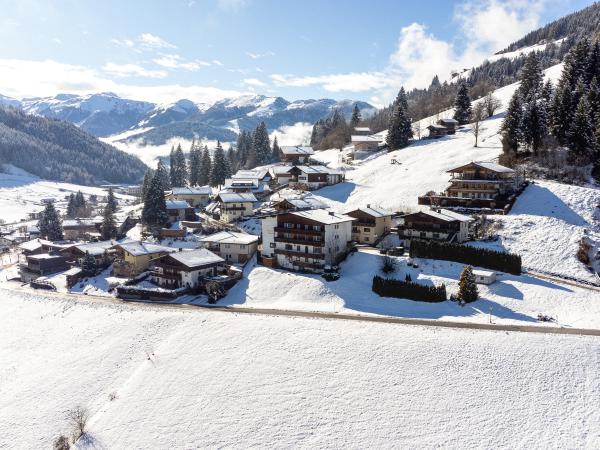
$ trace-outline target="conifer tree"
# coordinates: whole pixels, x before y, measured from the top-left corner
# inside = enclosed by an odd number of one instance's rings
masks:
[[[465,82],[462,82],[459,87],[454,106],[455,111],[454,114],[454,119],[458,121],[460,125],[468,123],[471,115],[472,110],[471,105],[471,100],[469,94],[468,88]]]
[[[85,277],[91,277],[96,275],[97,269],[96,261],[94,257],[87,251],[83,260],[81,270],[82,268],[82,275]]]
[[[267,128],[265,123],[261,122],[257,127],[255,131],[253,136],[252,149],[254,154],[256,158],[256,165],[261,165],[268,164],[271,158],[271,150]]]
[[[66,213],[66,217],[70,218],[74,218],[76,215],[76,209],[77,211],[75,200],[75,196],[72,192],[69,196],[69,198]]]
[[[189,182],[190,186],[198,186],[199,182],[201,162],[201,152],[199,146],[193,141],[190,151],[189,174]]]
[[[566,142],[573,114],[572,105],[572,92],[568,83],[561,83],[558,88],[553,98],[551,106],[551,130],[553,135],[557,140],[560,143],[564,145]]]
[[[40,219],[38,222],[38,227],[41,235],[51,241],[58,241],[63,239],[63,230],[61,222],[53,203],[47,203]]]
[[[546,109],[544,103],[533,96],[524,106],[522,122],[523,143],[535,154],[539,152],[548,133],[548,118]]]
[[[157,178],[159,182],[159,186],[163,191],[167,191],[171,189],[170,176],[160,158],[157,164],[157,168],[152,179]]]
[[[472,268],[471,266],[465,266],[460,276],[459,282],[459,286],[458,297],[462,302],[467,303],[477,300],[478,296],[478,290]]]
[[[600,86],[598,82],[598,78],[594,77],[591,81],[587,93],[587,100],[590,112],[592,122],[595,130],[595,125],[600,114]]]
[[[236,149],[231,145],[230,145],[227,152],[227,156],[230,168],[232,173],[234,173],[238,171],[239,167],[238,155]]]
[[[395,150],[405,147],[409,144],[409,140],[413,137],[413,133],[410,118],[408,117],[407,102],[404,88],[402,87],[399,92],[393,106],[394,110],[390,120],[386,142],[390,150]]]
[[[277,136],[275,136],[273,141],[271,161],[274,162],[280,162],[281,160],[281,152],[280,148],[278,144]]]
[[[227,176],[228,168],[228,164],[222,147],[220,142],[218,140],[217,146],[214,152],[213,158],[213,162],[211,171],[210,176],[210,185],[214,187],[223,185]]]
[[[597,183],[600,184],[600,113],[596,121],[595,139],[596,144],[593,165],[592,174]]]
[[[521,83],[518,89],[523,99],[524,103],[529,103],[534,97],[538,99],[541,94],[543,83],[543,73],[539,58],[536,52],[531,52],[527,57],[520,76],[520,81]]]
[[[516,152],[518,151],[518,147],[523,137],[523,131],[522,129],[523,121],[522,100],[519,92],[515,92],[512,97],[507,110],[502,126],[502,142],[504,153]]]
[[[116,212],[118,208],[118,202],[115,196],[112,188],[108,188],[107,199],[107,208],[109,208],[110,209],[112,213]]]
[[[569,132],[569,156],[571,161],[580,164],[587,164],[592,161],[595,152],[596,144],[589,109],[586,98],[582,97],[575,112],[574,119]]]
[[[142,219],[143,223],[149,226],[154,227],[164,226],[169,220],[166,207],[164,189],[162,176],[159,162],[159,167],[156,172],[149,187],[142,212]]]
[[[175,165],[171,167],[171,185],[174,187],[181,187],[186,186],[188,177],[187,168],[187,164],[180,144],[179,143],[173,155],[173,163]]]
[[[103,220],[100,229],[101,235],[103,240],[108,240],[116,237],[117,231],[116,222],[114,216],[115,210],[111,208],[108,203],[103,212]]]
[[[207,146],[205,146],[202,155],[200,170],[200,173],[198,179],[198,184],[201,186],[207,186],[210,182],[210,175],[212,164],[211,157]]]
[[[353,110],[350,122],[350,128],[352,132],[359,124],[362,118],[360,111],[357,104],[355,104]]]
[[[144,176],[143,182],[141,190],[141,200],[145,202],[146,195],[148,191],[151,182],[154,175],[154,171],[152,169],[148,168]]]

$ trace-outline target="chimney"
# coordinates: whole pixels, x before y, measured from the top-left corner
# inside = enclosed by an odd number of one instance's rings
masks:
[[[367,208],[370,209],[371,205],[369,204],[367,204]]]
[[[329,215],[331,216],[335,216],[335,212],[333,211],[329,211]]]
[[[181,252],[182,252],[183,248],[179,248],[178,251]]]

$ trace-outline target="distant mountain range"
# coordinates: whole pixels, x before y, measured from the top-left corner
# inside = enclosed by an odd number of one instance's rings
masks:
[[[69,121],[97,137],[106,137],[123,133],[122,141],[134,141],[149,145],[160,145],[172,138],[179,137],[187,139],[198,138],[227,141],[235,140],[240,130],[252,130],[263,120],[271,130],[301,122],[313,123],[329,115],[337,108],[349,117],[355,104],[361,109],[363,116],[370,116],[376,109],[366,102],[347,100],[339,101],[328,99],[288,101],[283,98],[260,95],[250,95],[217,101],[213,104],[196,103],[183,99],[171,104],[163,105],[121,98],[112,92],[87,95],[60,94],[55,97],[16,99],[0,95],[0,105],[7,105],[19,108],[30,114]]]

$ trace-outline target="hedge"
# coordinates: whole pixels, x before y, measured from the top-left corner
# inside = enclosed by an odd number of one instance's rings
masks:
[[[440,287],[423,285],[409,281],[403,281],[395,279],[386,279],[376,275],[373,279],[372,286],[372,290],[380,296],[385,297],[404,298],[418,301],[429,302],[442,302],[446,300],[446,289],[443,283]]]
[[[520,255],[469,246],[460,244],[427,240],[429,241],[416,239],[411,241],[410,248],[410,256],[451,261],[477,266],[509,273],[517,275],[521,275],[521,257]]]

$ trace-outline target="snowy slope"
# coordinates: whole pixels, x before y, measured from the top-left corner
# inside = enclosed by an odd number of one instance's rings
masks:
[[[593,400],[600,394],[599,354],[600,344],[597,338],[408,327],[399,325],[243,315],[198,311],[169,311],[137,305],[105,305],[5,292],[0,307],[0,447],[27,449],[49,448],[54,436],[71,431],[64,415],[78,403],[90,410],[89,433],[77,448],[113,449],[264,448],[598,448],[600,444],[600,413]]]

